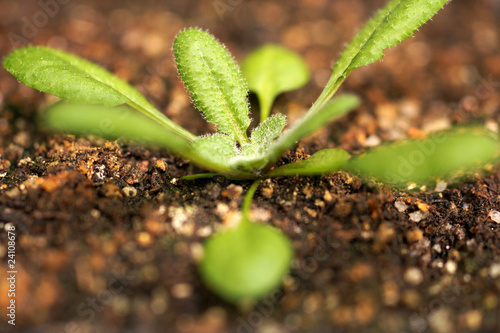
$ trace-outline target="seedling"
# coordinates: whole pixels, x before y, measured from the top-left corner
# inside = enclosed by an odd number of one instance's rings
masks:
[[[353,69],[381,60],[385,49],[396,45],[410,36],[444,6],[447,0],[392,0],[367,23],[347,46],[334,66],[330,80],[317,100],[302,118],[282,133],[286,123],[285,117],[279,114],[269,117],[273,101],[278,93],[298,88],[307,82],[309,73],[303,61],[296,54],[277,46],[266,46],[252,53],[244,62],[243,71],[246,79],[227,50],[208,33],[198,29],[186,29],[177,36],[173,47],[179,73],[195,105],[209,122],[217,126],[217,133],[198,137],[173,122],[150,104],[137,90],[102,68],[71,54],[45,47],[28,47],[13,51],[4,61],[5,68],[14,76],[29,86],[54,95],[64,100],[50,107],[42,118],[49,128],[81,134],[97,134],[110,139],[125,138],[163,147],[209,170],[232,179],[250,179],[257,180],[247,194],[241,223],[237,228],[215,236],[207,242],[205,257],[200,266],[200,272],[209,286],[229,301],[262,297],[277,285],[290,264],[291,248],[285,237],[270,227],[251,223],[248,214],[251,199],[261,178],[294,175],[319,175],[345,168],[398,185],[414,180],[424,182],[436,177],[447,176],[456,171],[480,166],[495,161],[498,157],[499,148],[498,139],[480,130],[459,130],[444,135],[444,141],[434,140],[434,151],[423,156],[422,166],[413,163],[414,172],[404,173],[398,168],[399,158],[411,160],[413,151],[421,144],[426,145],[431,141],[414,142],[385,146],[349,160],[348,152],[338,149],[326,149],[316,152],[309,159],[272,169],[276,161],[299,140],[355,108],[359,103],[358,97],[347,94],[330,99]],[[260,104],[260,125],[249,134],[248,128],[250,124],[247,81],[251,90],[257,94]],[[190,179],[213,175],[203,174],[185,177]],[[476,151],[475,145],[485,145],[485,149]]]
[[[279,285],[283,276],[288,272],[293,255],[292,247],[288,238],[276,229],[264,224],[259,224],[252,222],[249,216],[250,207],[253,196],[261,181],[256,181],[247,192],[242,208],[242,219],[236,228],[221,232],[209,239],[205,245],[205,254],[199,268],[204,280],[209,287],[224,298],[232,302],[262,298]]]
[[[241,72],[229,52],[208,33],[197,29],[187,29],[177,36],[174,45],[174,53],[179,73],[192,98],[193,103],[203,114],[208,121],[216,125],[218,133],[199,138],[173,122],[156,109],[134,88],[100,67],[78,57],[65,52],[44,47],[29,47],[15,50],[5,58],[4,65],[7,70],[27,85],[59,97],[65,101],[56,104],[45,113],[44,120],[47,127],[79,133],[96,133],[111,139],[124,137],[164,147],[211,171],[236,179],[258,179],[263,177],[296,174],[316,175],[336,170],[347,161],[347,155],[335,150],[326,150],[313,157],[323,166],[316,169],[316,163],[303,163],[269,171],[274,163],[299,140],[353,109],[359,104],[358,98],[348,94],[329,100],[352,70],[382,59],[384,50],[404,40],[429,19],[445,4],[447,0],[392,0],[369,21],[347,46],[334,66],[332,75],[323,92],[304,117],[282,133],[286,123],[285,117],[279,114],[268,118],[272,101],[278,93],[299,87],[305,83],[309,75],[305,65],[295,54],[276,46],[267,46],[251,54],[244,62],[244,70],[251,89],[258,94],[261,105],[261,124],[248,135],[250,120],[247,100],[248,88]]]

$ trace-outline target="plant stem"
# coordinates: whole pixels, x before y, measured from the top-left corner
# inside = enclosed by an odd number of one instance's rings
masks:
[[[245,196],[242,207],[242,223],[246,222],[250,222],[249,215],[249,213],[251,205],[253,198],[254,195],[261,182],[260,178],[259,180],[254,181],[254,182],[250,187]]]
[[[261,97],[261,95],[259,95],[259,103],[261,108],[260,111],[260,119],[259,123],[261,123],[268,118],[271,112],[273,99],[272,101],[267,97]]]
[[[306,114],[306,115],[314,112],[324,106],[332,97],[347,77],[349,73],[345,73],[343,77],[331,76],[328,82],[322,92],[318,98],[311,107]]]

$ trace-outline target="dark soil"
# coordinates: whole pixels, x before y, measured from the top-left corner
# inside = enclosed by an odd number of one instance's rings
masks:
[[[203,171],[165,151],[147,149],[128,142],[107,142],[98,138],[85,139],[47,133],[37,125],[37,115],[55,99],[18,83],[5,70],[0,72],[0,226],[16,226],[16,329],[38,332],[246,332],[499,332],[500,328],[500,223],[491,218],[500,210],[500,170],[450,185],[440,193],[433,188],[399,191],[374,185],[344,171],[320,177],[278,178],[262,182],[251,209],[254,219],[278,227],[293,240],[296,256],[291,273],[271,298],[258,304],[229,305],[203,287],[195,267],[202,253],[202,243],[208,236],[237,219],[243,196],[250,183],[217,178],[193,181],[180,180],[181,176]],[[268,41],[283,44],[304,55],[314,75],[307,88],[280,96],[273,110],[287,114],[290,123],[303,114],[319,94],[329,75],[329,68],[346,41],[384,1],[353,0],[237,1],[106,1],[68,2],[30,31],[27,23],[44,16],[36,0],[2,2],[0,51],[4,55],[27,42],[65,49],[99,63],[136,86],[172,119],[199,135],[212,130],[192,106],[177,76],[170,47],[176,33],[184,27],[197,26],[210,29],[229,48],[239,62],[252,49]],[[500,117],[500,6],[498,0],[455,0],[411,39],[387,51],[384,61],[353,72],[342,89],[362,96],[362,106],[352,114],[331,125],[289,152],[280,163],[302,159],[324,147],[340,147],[353,152],[394,139],[423,136],[428,132],[474,121],[498,132]],[[7,279],[0,279],[1,331],[14,329],[6,323]],[[1,277],[7,272],[7,233],[0,234]],[[222,6],[227,10],[219,16],[214,6]],[[258,110],[252,95],[253,110]]]

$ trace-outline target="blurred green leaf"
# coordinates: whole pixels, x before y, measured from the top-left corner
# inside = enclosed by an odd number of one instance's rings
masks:
[[[289,239],[278,230],[267,225],[253,223],[244,219],[235,229],[221,232],[208,239],[205,245],[204,257],[199,267],[200,272],[203,279],[209,288],[228,301],[235,302],[246,300],[256,300],[261,299],[268,295],[274,288],[278,288],[283,278],[289,270],[293,255],[293,251]]]
[[[434,134],[423,140],[412,140],[394,143],[379,147],[351,159],[346,166],[347,170],[358,173],[364,177],[374,177],[387,184],[392,184],[398,186],[407,186],[410,182],[423,185],[438,179],[445,179],[449,177],[461,176],[473,171],[484,169],[486,165],[498,162],[500,154],[500,142],[498,136],[479,128],[462,128]]]
[[[345,150],[339,149],[324,149],[319,151],[318,151],[305,160],[284,165],[269,172],[264,176],[267,177],[288,176],[299,175],[309,176],[327,174],[338,170],[344,166],[349,158],[349,154]]]
[[[165,130],[169,130],[182,136],[189,141],[194,140],[195,136],[180,126],[174,123],[150,104],[142,94],[130,85],[104,69],[88,61],[66,52],[45,47],[35,46],[18,49],[10,53],[3,62],[4,67],[14,76],[22,82],[31,87],[56,96],[64,100],[75,103],[100,104],[107,106],[117,106],[126,103],[164,126]]]
[[[164,126],[126,106],[112,107],[110,108],[98,105],[83,105],[60,102],[55,104],[42,114],[42,122],[51,130],[85,135],[92,134],[109,139],[130,139],[144,144],[162,147],[188,159],[201,166],[225,175],[236,176],[241,179],[255,178],[255,176],[244,172],[231,169],[228,165],[222,164],[211,156],[203,155],[193,149],[190,142],[178,134],[165,130]],[[226,137],[233,143],[232,138]]]
[[[281,93],[297,89],[303,86],[308,82],[310,75],[307,65],[303,59],[296,53],[280,46],[271,44],[263,46],[255,50],[246,57],[242,65],[242,72],[248,83],[249,89],[257,94],[260,104],[260,121],[262,122],[269,116],[273,102],[277,95]]]

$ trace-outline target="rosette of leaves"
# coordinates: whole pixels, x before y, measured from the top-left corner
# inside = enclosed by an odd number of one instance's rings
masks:
[[[306,160],[272,168],[276,161],[299,140],[355,108],[360,103],[356,96],[346,94],[331,98],[353,69],[381,60],[385,49],[396,45],[409,37],[444,6],[448,0],[392,0],[369,21],[346,47],[333,67],[330,79],[320,96],[302,118],[285,130],[286,118],[279,114],[269,117],[274,99],[280,93],[299,88],[307,82],[309,75],[306,65],[295,53],[274,45],[265,46],[250,54],[244,62],[242,72],[226,49],[210,34],[199,29],[186,29],[176,37],[173,48],[179,74],[187,89],[194,105],[206,119],[217,127],[218,132],[198,137],[173,122],[158,110],[133,87],[97,65],[65,52],[44,47],[29,47],[15,50],[4,59],[4,66],[9,72],[27,85],[63,99],[44,112],[43,123],[52,129],[79,134],[96,134],[109,139],[124,138],[162,147],[188,159],[212,172],[236,179],[257,179],[245,198],[241,223],[234,229],[218,233],[206,242],[204,258],[199,266],[202,277],[209,287],[228,301],[237,302],[243,299],[259,299],[278,286],[289,268],[293,252],[288,239],[276,229],[251,222],[248,213],[251,201],[261,178],[298,175],[320,175],[343,168],[366,177],[374,177],[388,184],[406,187],[409,182],[428,183],[440,178],[460,176],[477,169],[488,168],[499,160],[500,148],[498,136],[479,128],[461,128],[420,140],[388,144],[350,158],[346,151],[339,149],[321,149]],[[247,99],[249,89],[257,94],[260,105],[260,124],[250,132],[250,112]],[[184,177],[188,179],[213,175],[203,174]]]
[[[384,50],[403,41],[428,20],[445,4],[447,0],[392,0],[367,23],[347,46],[334,66],[331,78],[319,98],[302,118],[285,131],[286,118],[279,114],[267,118],[273,100],[278,93],[298,88],[307,82],[309,74],[305,65],[296,54],[277,46],[266,46],[251,54],[244,63],[245,78],[229,52],[210,34],[199,29],[186,29],[177,36],[173,47],[179,73],[195,105],[207,120],[217,126],[217,133],[198,137],[173,122],[159,111],[136,89],[99,66],[66,52],[45,47],[28,47],[13,51],[4,61],[5,68],[21,81],[32,87],[59,97],[64,101],[51,106],[42,118],[49,128],[83,134],[94,133],[110,139],[125,138],[163,147],[186,158],[210,171],[237,179],[249,179],[285,175],[314,175],[334,171],[346,164],[348,154],[335,149],[325,150],[312,155],[309,163],[299,163],[271,170],[274,163],[299,140],[355,108],[359,103],[358,97],[347,94],[330,99],[351,70],[382,59]],[[250,132],[250,124],[247,81],[261,103],[261,124]]]

